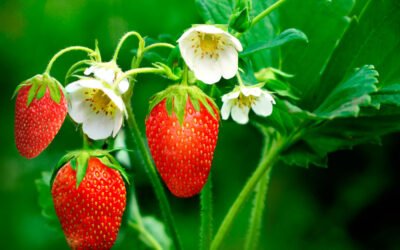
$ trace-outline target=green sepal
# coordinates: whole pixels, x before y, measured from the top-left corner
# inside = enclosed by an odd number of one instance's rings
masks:
[[[30,84],[31,79],[29,79],[24,81],[18,85],[17,86],[14,91],[11,99],[12,99],[17,95],[19,91],[22,87],[29,86]]]
[[[131,151],[124,148],[116,148],[111,150],[102,150],[98,149],[90,150],[78,150],[70,152],[63,156],[59,161],[53,171],[52,178],[51,176],[50,186],[52,186],[55,178],[60,168],[69,162],[70,162],[71,168],[76,171],[76,176],[77,180],[76,187],[78,188],[80,184],[84,178],[86,174],[89,160],[93,157],[98,159],[105,165],[110,168],[118,170],[125,181],[129,184],[129,177],[125,170],[119,163],[110,153],[120,150],[124,150]]]
[[[46,74],[42,75],[37,75],[23,82],[17,86],[14,92],[13,97],[17,94],[22,87],[27,86],[31,86],[28,93],[27,102],[27,108],[35,98],[38,100],[42,98],[45,94],[48,87],[49,89],[51,98],[54,102],[59,103],[61,99],[61,94],[60,89],[63,91],[65,96],[67,96],[63,90],[62,85],[55,79]]]
[[[61,85],[56,79],[52,78],[50,78],[48,84],[51,99],[56,103],[60,103],[61,99],[61,92],[59,86]]]
[[[166,100],[165,107],[169,117],[171,116],[174,112],[181,126],[184,119],[187,101],[190,97],[190,100],[193,105],[194,109],[198,112],[200,111],[200,102],[212,116],[216,121],[219,113],[214,111],[213,106],[217,110],[219,110],[212,98],[207,95],[200,89],[196,86],[190,86],[180,85],[176,84],[178,85],[173,85],[162,91],[154,95],[150,100],[148,113],[147,117],[149,116],[154,107],[164,100]]]
[[[119,171],[119,172],[125,181],[129,184],[130,184],[129,177],[128,175],[124,169],[114,157],[107,153],[107,154],[102,157],[97,158],[101,161],[99,162],[101,162],[108,167],[116,170]]]
[[[77,164],[77,159],[75,156],[72,160],[71,158],[71,167],[73,170],[77,170],[77,166],[78,162]]]
[[[89,153],[85,151],[83,151],[77,158],[77,163],[78,163],[76,176],[77,178],[76,187],[78,188],[81,182],[84,178],[86,174],[88,163],[88,161],[90,157]]]
[[[33,79],[32,77],[30,84],[31,82],[31,86],[32,85],[28,93],[27,102],[27,107],[29,107],[29,106],[35,97],[38,90],[41,84],[41,80],[38,79],[38,77],[34,77]]]
[[[38,100],[44,96],[47,88],[47,84],[44,82],[40,87],[38,91],[37,90],[36,99]]]

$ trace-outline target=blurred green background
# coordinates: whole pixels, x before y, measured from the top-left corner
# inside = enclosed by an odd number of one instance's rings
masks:
[[[156,38],[161,34],[171,34],[174,40],[193,23],[201,22],[194,1],[162,0],[131,1],[113,0],[51,0],[47,1],[21,0],[1,0],[0,5],[0,69],[3,80],[0,102],[2,108],[1,137],[4,145],[0,151],[0,211],[1,219],[0,240],[2,249],[67,249],[67,245],[62,235],[57,234],[47,227],[41,214],[34,180],[40,177],[41,171],[50,171],[65,151],[80,147],[82,139],[72,123],[67,119],[58,135],[47,150],[34,160],[23,159],[16,150],[13,133],[14,102],[11,98],[15,86],[22,81],[44,71],[48,61],[60,49],[73,45],[93,47],[95,38],[99,40],[99,45],[104,60],[109,60],[120,37],[127,31],[135,30],[146,36]],[[280,164],[274,167],[267,204],[267,213],[262,219],[262,228],[259,249],[400,249],[400,221],[398,200],[400,191],[398,186],[400,154],[399,134],[383,137],[383,146],[367,145],[357,147],[352,151],[341,151],[330,155],[328,170],[314,167],[307,169],[290,167]],[[223,217],[255,167],[260,153],[261,135],[250,126],[241,126],[228,121],[223,122],[213,164],[213,182],[215,217],[215,228],[219,225]],[[199,236],[199,196],[188,199],[178,199],[167,193],[183,243],[189,250],[197,247]],[[166,86],[167,82],[159,77],[141,76],[134,93],[133,105],[142,131],[149,97]],[[156,199],[148,179],[139,161],[135,160],[133,170],[135,185],[142,214],[155,214],[157,218],[161,218]],[[224,248],[237,250],[245,240],[251,202],[249,202],[232,228]],[[84,56],[83,52],[73,52],[56,61],[51,74],[62,82],[69,66]],[[123,69],[128,70],[133,48],[138,44],[132,38],[124,45],[118,62]],[[114,249],[124,249],[131,236],[124,224]]]

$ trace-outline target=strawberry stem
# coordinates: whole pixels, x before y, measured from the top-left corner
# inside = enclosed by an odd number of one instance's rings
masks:
[[[276,9],[287,0],[279,0],[260,13],[255,17],[253,19],[251,23],[249,28],[246,30],[250,30],[250,28],[269,14]],[[244,34],[245,33],[239,33],[235,36],[238,38]]]
[[[256,190],[256,194],[254,198],[254,204],[252,209],[250,223],[248,233],[247,233],[245,249],[247,250],[256,249],[259,237],[259,233],[261,226],[262,217],[265,205],[266,198],[268,190],[269,181],[270,179],[270,175],[272,171],[272,165],[264,175],[259,182]]]
[[[212,177],[211,172],[210,172],[207,183],[206,184],[203,188],[201,192],[200,198],[201,204],[201,217],[200,240],[200,250],[206,250],[210,248],[211,240],[212,242],[213,230],[213,217],[212,194]]]
[[[131,105],[129,99],[124,102],[125,103],[128,115],[127,121],[138,148],[141,156],[145,164],[145,168],[155,192],[157,198],[159,202],[160,207],[164,221],[173,241],[174,245],[177,250],[182,249],[178,234],[175,225],[174,219],[165,193],[161,182],[159,176],[158,176],[150,155],[145,145],[145,143],[135,119]]]
[[[145,68],[137,68],[129,70],[123,73],[113,84],[113,89],[117,88],[118,84],[123,80],[126,78],[136,76],[137,74],[144,73],[149,73],[162,74],[166,71],[165,70],[161,68],[157,68],[147,67]]]
[[[188,85],[188,67],[185,63],[184,65],[184,70],[182,80],[181,85],[186,86]]]
[[[239,70],[236,74],[237,79],[240,86],[244,86],[244,84],[239,72]]]
[[[89,54],[90,55],[95,57],[98,58],[98,53],[97,53],[91,49],[87,48],[88,47],[76,46],[72,46],[61,50],[54,55],[50,61],[47,66],[44,74],[47,75],[49,74],[53,64],[58,58],[59,57],[65,53],[70,51],[79,50],[88,52]]]
[[[167,43],[156,43],[152,44],[148,46],[143,49],[143,53],[144,53],[151,49],[158,47],[164,47],[172,49],[176,48],[175,47],[174,45]]]
[[[137,37],[139,41],[138,51],[138,55],[140,50],[140,53],[143,49],[145,45],[145,42],[141,35],[137,32],[133,31],[130,32],[126,33],[120,40],[114,53],[112,61],[116,62],[119,52],[123,44],[127,38],[133,35]]]
[[[260,162],[255,171],[247,182],[244,187],[241,191],[233,204],[226,215],[219,228],[211,244],[210,249],[215,250],[220,248],[221,244],[228,232],[231,227],[234,220],[242,208],[244,204],[249,198],[260,180],[279,158],[279,154],[286,148],[293,143],[298,140],[299,136],[301,136],[301,132],[299,127],[299,131],[295,131],[292,135],[287,137],[283,137],[278,134],[276,139],[272,141],[271,140],[270,136],[265,136],[266,144],[262,153],[263,157],[262,157]]]

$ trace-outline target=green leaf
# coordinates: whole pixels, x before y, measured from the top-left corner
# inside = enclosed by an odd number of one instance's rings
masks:
[[[281,70],[296,75],[291,81],[294,87],[302,91],[301,96],[301,107],[311,109],[316,106],[315,99],[315,95],[320,95],[318,89],[320,82],[321,73],[329,62],[330,58],[338,43],[349,26],[350,20],[348,16],[351,10],[354,0],[336,0],[332,1],[310,0],[306,1],[302,0],[292,0],[286,2],[284,6],[279,9],[280,19],[280,26],[282,29],[293,28],[300,30],[308,36],[309,43],[291,43],[283,47],[281,59],[282,65]],[[343,74],[337,81],[333,81],[334,84],[338,83],[344,76]],[[369,63],[364,63],[352,67],[355,68]],[[320,84],[327,84],[323,80]]]
[[[295,165],[300,167],[304,167],[308,168],[311,164],[320,167],[327,167],[327,158],[326,154],[321,156],[316,152],[307,144],[304,142],[299,142],[291,147],[291,148],[283,153],[280,158],[285,163],[289,165]]]
[[[84,178],[85,177],[88,165],[88,163],[90,156],[88,152],[84,151],[82,151],[77,158],[77,171],[76,175],[77,179],[76,186],[78,188],[81,182]]]
[[[152,216],[146,216],[142,217],[142,222],[144,227],[153,238],[159,243],[163,250],[164,249],[171,249],[172,245],[171,239],[168,237],[164,224],[162,223],[154,217]],[[149,247],[153,245],[148,241],[146,237],[141,236],[142,241],[146,243]]]
[[[348,75],[354,68],[367,64],[373,64],[380,75],[380,81],[379,88],[381,89],[388,85],[400,82],[400,35],[399,31],[400,15],[400,8],[399,1],[395,0],[387,0],[385,1],[356,1],[355,16],[352,20],[351,24],[339,43],[330,60],[321,78],[321,85],[317,92],[327,93],[335,87],[335,82],[338,82],[344,75]],[[317,101],[321,101],[324,96],[319,96]]]
[[[268,49],[280,46],[294,40],[302,40],[308,42],[308,38],[307,37],[302,31],[295,29],[287,29],[271,40],[269,41],[258,42],[253,44],[250,44],[241,54],[240,52],[240,56],[247,56],[265,49]]]
[[[375,107],[379,109],[380,109],[382,105],[391,105],[396,107],[400,107],[400,83],[395,83],[379,88],[378,92],[372,94],[371,106]]]
[[[42,214],[45,218],[46,224],[47,225],[54,230],[57,234],[62,235],[63,233],[61,229],[61,225],[60,224],[54,208],[53,201],[51,194],[50,180],[51,178],[52,173],[50,172],[42,172],[42,174],[41,178],[35,180],[35,184],[38,192],[39,194],[38,199]]]
[[[377,91],[376,85],[378,81],[377,79],[378,73],[372,65],[366,65],[357,71],[348,78],[343,81],[336,86],[325,100],[314,112],[318,116],[328,119],[332,119],[338,117],[343,117],[356,116],[359,114],[361,105],[365,106],[370,104],[371,100],[370,94]]]
[[[289,84],[285,82],[275,79],[270,79],[264,86],[264,87],[280,96],[284,97],[288,97],[295,100],[299,100],[298,94],[294,92]]]

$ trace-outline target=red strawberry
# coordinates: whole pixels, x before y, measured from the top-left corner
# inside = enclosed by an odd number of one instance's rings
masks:
[[[190,197],[200,192],[207,180],[211,166],[214,153],[217,141],[219,128],[219,114],[216,105],[201,90],[196,87],[178,86],[173,86],[154,97],[153,102],[150,106],[151,110],[150,114],[146,122],[146,133],[151,153],[160,174],[170,191],[175,195],[179,197]]]
[[[73,249],[110,249],[113,245],[117,237],[126,203],[126,189],[122,178],[120,172],[105,165],[97,158],[90,158],[87,167],[86,174],[77,189],[77,171],[71,167],[71,162],[69,162],[60,169],[54,181],[51,191],[55,209],[69,246]]]
[[[44,80],[41,76],[37,76],[21,87],[18,91],[15,109],[15,140],[17,148],[21,155],[27,158],[33,158],[40,154],[51,142],[59,130],[66,116],[68,107],[66,99],[61,90],[55,83]],[[58,103],[54,100],[58,98]]]

